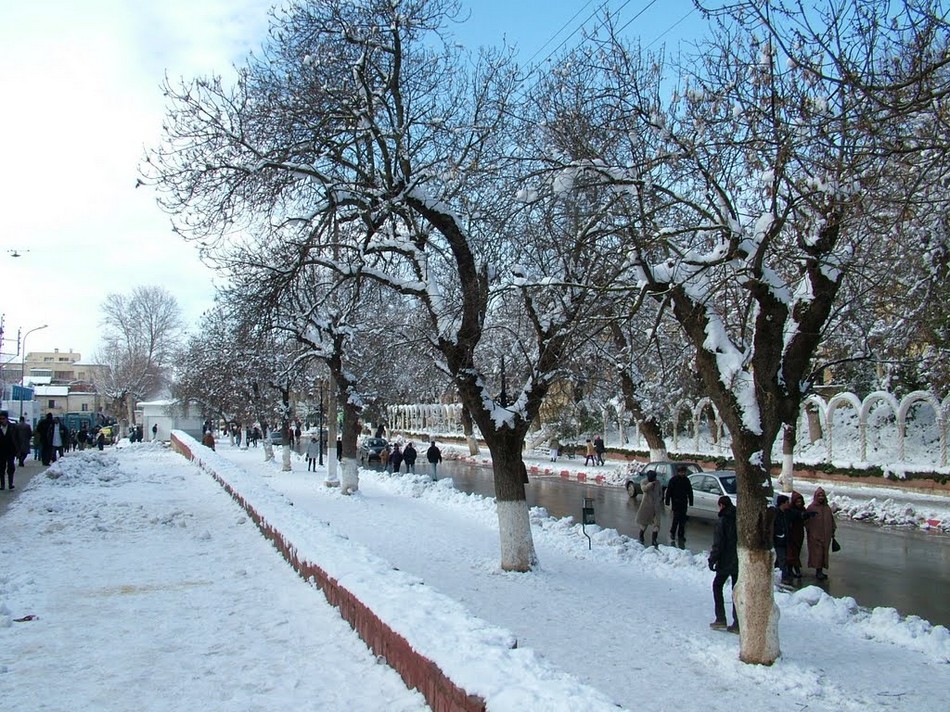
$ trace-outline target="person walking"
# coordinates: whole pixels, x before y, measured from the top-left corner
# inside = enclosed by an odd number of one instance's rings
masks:
[[[414,474],[415,472],[414,466],[417,459],[417,452],[410,441],[403,450],[403,460],[406,465],[406,470],[407,474]]]
[[[435,441],[431,441],[430,445],[426,453],[427,460],[430,464],[431,475],[434,482],[437,480],[437,470],[438,464],[442,462],[441,450],[436,445]]]
[[[561,446],[559,441],[557,437],[552,437],[549,443],[549,453],[551,462],[556,462],[559,455]]]
[[[598,461],[597,464],[601,465],[605,465],[605,455],[606,447],[603,438],[598,433],[593,442]]]
[[[641,487],[643,494],[636,517],[636,521],[640,528],[639,535],[639,542],[645,546],[645,531],[647,527],[652,527],[652,546],[658,547],[658,534],[661,524],[663,506],[662,485],[658,480],[656,471],[649,470],[646,478]]]
[[[595,465],[598,464],[598,457],[592,440],[588,438],[585,444],[586,449],[585,452],[585,466],[591,464]]]
[[[718,501],[719,514],[714,530],[714,537],[707,564],[710,570],[716,573],[712,585],[714,602],[715,620],[709,625],[713,629],[739,633],[739,626],[733,597],[732,615],[733,624],[727,626],[723,590],[725,582],[731,578],[733,596],[737,582],[738,572],[736,509],[728,495],[722,495]]]
[[[215,451],[215,439],[211,431],[207,430],[203,436],[202,440],[202,444],[211,449]]]
[[[26,458],[29,454],[33,437],[33,430],[30,424],[26,421],[25,416],[20,415],[18,427],[19,442],[18,463],[20,467],[24,467]]]
[[[319,454],[319,444],[316,435],[312,435],[306,450],[307,470],[316,472]]]
[[[829,550],[836,531],[836,524],[833,513],[827,502],[826,492],[819,486],[814,493],[812,502],[805,511],[815,514],[805,522],[808,551],[808,566],[815,569],[815,575],[817,580],[825,580],[829,577],[823,571],[829,567]]]
[[[788,541],[789,515],[787,516],[790,509],[790,499],[787,495],[779,494],[776,500],[775,518],[773,524],[773,547],[775,551],[775,566],[781,570],[781,582],[787,584],[792,581],[789,569],[787,545]]]
[[[37,424],[36,431],[40,445],[40,457],[43,465],[48,467],[55,458],[52,441],[53,421],[52,412],[48,412],[44,418]]]
[[[393,450],[389,457],[389,462],[392,467],[391,471],[398,474],[403,460],[403,455],[400,447],[398,443],[393,446]]]
[[[674,474],[666,488],[665,503],[671,507],[672,513],[672,522],[670,532],[670,543],[676,542],[681,549],[685,549],[685,528],[687,520],[687,513],[688,507],[693,506],[694,500],[693,488],[688,476],[687,468],[683,466],[677,466]]]
[[[0,490],[4,490],[8,486],[10,490],[14,489],[14,476],[16,469],[16,460],[18,456],[20,447],[20,438],[18,432],[18,426],[9,421],[8,411],[0,409]]]
[[[153,425],[151,429],[152,435],[152,442],[157,441],[158,435],[158,427],[157,423],[153,424]]]
[[[791,494],[790,505],[785,514],[787,522],[787,566],[790,577],[798,579],[802,577],[801,570],[802,566],[801,553],[805,538],[805,523],[807,519],[814,517],[817,513],[806,511],[803,494],[793,491]]]

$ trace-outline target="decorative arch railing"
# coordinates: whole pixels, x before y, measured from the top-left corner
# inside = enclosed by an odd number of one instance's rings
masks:
[[[877,435],[890,433],[883,428],[895,428],[896,446],[893,452],[898,464],[905,462],[907,457],[908,424],[912,424],[919,437],[924,438],[927,434],[924,429],[930,428],[930,437],[940,441],[935,463],[920,463],[942,468],[947,467],[950,436],[950,394],[942,399],[928,391],[914,391],[898,399],[893,393],[876,390],[862,399],[850,392],[837,393],[826,400],[818,394],[809,395],[800,406],[799,423],[812,411],[815,430],[807,428],[808,438],[798,438],[797,449],[812,445],[820,439],[825,448],[827,462],[834,459],[836,448],[840,449],[845,427],[854,428],[835,418],[836,412],[850,410],[857,421],[858,448],[862,462],[867,460],[869,436],[875,434],[873,420],[883,407],[893,416],[894,424],[877,427]],[[392,429],[434,433],[462,433],[461,404],[403,404],[391,406],[387,410]],[[714,404],[709,398],[702,398],[694,402],[685,398],[673,406],[669,428],[664,428],[671,436],[673,451],[679,450],[681,424],[688,423],[686,435],[691,436],[693,449],[699,453],[704,413],[711,412],[715,422],[710,425],[710,436],[714,443],[721,442],[728,432]],[[923,409],[933,410],[933,422],[916,417]]]

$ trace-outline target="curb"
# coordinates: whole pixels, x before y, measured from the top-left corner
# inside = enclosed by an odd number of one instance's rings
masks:
[[[205,471],[244,509],[260,531],[270,541],[300,577],[318,587],[332,606],[336,607],[340,614],[374,653],[383,658],[402,678],[408,687],[418,689],[434,712],[485,712],[486,701],[468,693],[450,680],[433,661],[416,652],[405,638],[395,632],[369,608],[316,564],[300,557],[295,546],[278,530],[266,521],[247,500],[205,463],[194,455],[189,445],[172,433],[171,442],[173,449]]]

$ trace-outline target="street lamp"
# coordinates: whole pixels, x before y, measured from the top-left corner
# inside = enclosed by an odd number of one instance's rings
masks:
[[[21,379],[20,388],[21,386],[20,399],[19,416],[23,417],[23,401],[25,385],[25,372],[26,340],[30,333],[49,327],[45,324],[29,330],[24,334],[21,343],[22,352],[21,359]]]

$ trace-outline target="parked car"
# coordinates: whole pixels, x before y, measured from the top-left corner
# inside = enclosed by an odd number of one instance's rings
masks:
[[[711,472],[702,472],[688,476],[693,489],[694,503],[687,511],[687,516],[715,520],[719,514],[718,501],[721,496],[728,495],[736,505],[737,499],[737,488],[736,473],[732,471],[713,471]]]
[[[274,446],[281,446],[284,444],[282,434],[280,429],[275,429],[270,431],[268,436],[271,444]]]
[[[686,467],[689,473],[702,472],[702,468],[695,462],[661,461],[647,463],[636,475],[632,475],[626,482],[625,487],[629,496],[635,499],[642,494],[642,484],[646,479],[646,473],[651,470],[655,471],[664,491],[677,467]]]
[[[358,455],[361,463],[367,464],[373,461],[381,461],[381,452],[386,448],[388,441],[383,438],[369,437],[363,439],[358,448]]]

